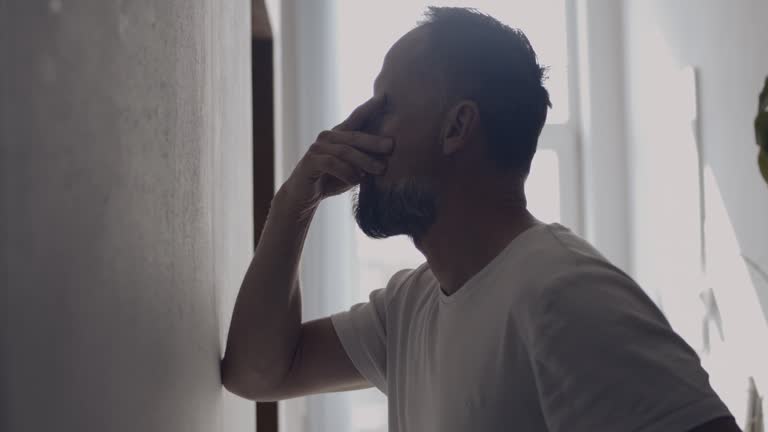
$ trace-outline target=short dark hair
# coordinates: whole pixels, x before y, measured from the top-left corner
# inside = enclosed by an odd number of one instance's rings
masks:
[[[451,96],[473,100],[479,106],[481,123],[489,142],[490,157],[505,171],[512,169],[527,175],[536,149],[539,136],[546,120],[547,110],[551,105],[549,94],[543,84],[546,77],[547,68],[540,65],[528,39],[521,30],[507,26],[490,16],[471,8],[439,7],[429,7],[422,20],[417,24],[428,29],[428,56],[431,63],[447,82],[447,91]]]

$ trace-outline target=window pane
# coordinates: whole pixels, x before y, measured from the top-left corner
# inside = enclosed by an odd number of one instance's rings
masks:
[[[525,186],[528,203],[528,208],[531,213],[541,221],[549,223],[561,221],[560,173],[559,160],[558,155],[555,150],[547,149],[537,151],[532,163],[531,172]]]
[[[356,229],[358,267],[360,278],[358,301],[367,301],[369,292],[373,289],[384,287],[395,272],[407,268],[415,268],[422,264],[425,260],[424,256],[417,250],[409,238],[405,236],[399,236],[381,240],[370,239],[358,229]]]

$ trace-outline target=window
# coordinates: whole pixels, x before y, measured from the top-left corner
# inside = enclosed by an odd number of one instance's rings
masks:
[[[558,222],[579,229],[579,174],[578,151],[570,122],[571,94],[569,84],[572,80],[568,68],[568,11],[565,0],[457,1],[392,0],[385,2],[375,1],[339,0],[337,6],[335,46],[338,67],[339,119],[343,117],[371,95],[373,82],[380,69],[385,54],[395,41],[414,26],[428,5],[473,7],[525,32],[543,64],[550,66],[549,79],[546,84],[553,102],[526,187],[531,211],[544,222]],[[355,227],[358,287],[349,303],[365,302],[371,289],[383,287],[396,271],[406,268],[417,268],[425,259],[405,236],[381,240],[371,240]],[[385,396],[374,388],[356,392],[350,399],[350,430],[357,432],[386,432],[387,408]]]

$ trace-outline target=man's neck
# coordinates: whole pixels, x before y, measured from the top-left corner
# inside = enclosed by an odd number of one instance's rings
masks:
[[[417,248],[424,254],[433,273],[440,283],[442,291],[447,295],[451,295],[460,289],[465,283],[486,266],[517,236],[528,229],[541,223],[527,211],[523,202],[516,202],[505,204],[484,202],[480,200],[459,199],[442,203],[437,221],[424,236],[416,242]]]

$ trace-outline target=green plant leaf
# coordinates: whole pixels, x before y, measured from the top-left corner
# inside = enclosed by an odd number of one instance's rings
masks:
[[[768,78],[767,76],[763,88],[758,98],[758,111],[754,121],[756,142],[759,147],[758,160],[758,165],[764,181],[768,184]]]
[[[758,112],[754,122],[756,137],[756,142],[761,149],[768,151],[768,77],[767,77],[762,90],[759,96],[758,107]]]

